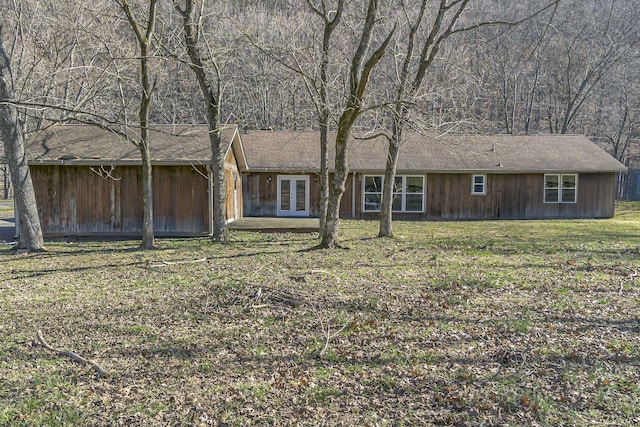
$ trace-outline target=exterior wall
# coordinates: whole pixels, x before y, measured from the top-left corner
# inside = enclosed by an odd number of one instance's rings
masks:
[[[247,173],[243,174],[244,215],[254,217],[273,217],[277,216],[278,176],[289,175],[282,173],[270,173]],[[309,217],[317,217],[319,213],[320,187],[318,174],[308,173],[310,174],[289,174],[292,175],[298,175],[309,176]]]
[[[111,171],[112,178],[98,176],[99,167],[90,168],[86,166],[49,166],[31,165],[31,171],[44,235],[75,235],[108,234],[139,235],[142,229],[141,167],[136,166],[119,166]],[[209,232],[208,191],[207,172],[204,167],[180,166],[153,166],[154,192],[154,229],[157,235],[195,235]]]
[[[471,195],[472,174],[425,174],[425,211],[421,213],[394,213],[394,219],[415,220],[467,220],[492,219],[594,218],[607,218],[613,216],[615,196],[615,173],[580,173],[578,178],[576,203],[544,203],[544,174],[486,174],[486,182],[485,195]],[[245,216],[276,216],[277,192],[277,173],[252,173],[244,175],[243,190],[245,197]],[[379,219],[379,212],[363,212],[363,174],[357,173],[354,187],[352,183],[353,174],[349,175],[341,206],[341,218]],[[320,195],[319,184],[313,180],[314,174],[310,174],[310,216],[317,217]]]
[[[490,219],[533,219],[556,218],[607,218],[613,216],[615,197],[615,173],[580,173],[578,178],[576,203],[544,203],[544,174],[486,174],[486,195],[471,195],[472,174],[425,174],[425,213],[394,213],[394,219],[434,220],[449,219],[455,220]],[[362,212],[362,174],[358,174],[356,190],[356,218],[377,219],[378,213]]]
[[[226,216],[228,222],[236,219],[242,218],[243,214],[243,202],[242,179],[237,162],[232,150],[230,150],[225,160],[225,172],[226,194]]]
[[[277,184],[278,176],[284,176],[289,175],[282,173],[244,173],[243,178],[244,210],[244,216],[263,217],[277,216],[277,193],[278,189]],[[321,193],[319,175],[314,173],[303,174],[303,176],[309,176],[309,217],[318,217]],[[341,217],[349,218],[353,217],[352,206],[352,187],[351,183],[352,179],[352,174],[350,174],[347,181],[345,193],[342,200],[340,212]],[[290,174],[293,175],[302,175],[300,174]]]

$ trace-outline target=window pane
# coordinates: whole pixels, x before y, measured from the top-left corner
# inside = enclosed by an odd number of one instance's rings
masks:
[[[296,180],[296,211],[306,211],[306,180]]]
[[[287,211],[291,209],[290,198],[290,180],[284,179],[280,181],[281,190],[280,195],[281,198],[280,203],[280,210]]]
[[[423,189],[423,177],[407,177],[406,180],[406,192],[409,193],[422,193]]]
[[[559,176],[557,175],[545,175],[545,188],[558,188],[559,180]]]
[[[402,211],[402,199],[401,195],[395,195],[393,199],[392,210],[393,211]]]
[[[382,176],[366,176],[365,179],[365,192],[370,193],[377,193],[382,192]]]
[[[483,175],[473,175],[472,180],[472,194],[484,194],[485,192],[485,176]]]
[[[367,194],[365,195],[365,199],[364,210],[367,211],[379,211],[381,206],[381,196],[377,194]]]
[[[553,189],[545,189],[544,197],[544,201],[547,203],[557,203],[558,201],[558,197],[559,193],[557,188],[555,189],[551,188]]]
[[[394,193],[399,192],[401,192],[403,188],[403,180],[402,176],[397,176],[395,177],[394,186]]]
[[[576,199],[576,192],[575,188],[571,189],[563,188],[562,193],[562,202],[567,203],[575,203]]]
[[[572,189],[576,187],[576,176],[574,175],[562,175],[562,185],[563,189],[567,189],[571,188]]]
[[[407,195],[406,196],[406,211],[413,212],[421,212],[422,210],[422,198],[423,200],[422,194],[409,194]]]

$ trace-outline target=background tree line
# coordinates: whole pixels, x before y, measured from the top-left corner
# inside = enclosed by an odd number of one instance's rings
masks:
[[[593,138],[624,164],[635,164],[640,136],[640,28],[640,11],[635,0],[576,0],[517,2],[494,0],[392,0],[375,3],[375,15],[363,57],[364,61],[389,39],[384,52],[367,75],[365,95],[357,101],[360,109],[349,133],[359,138],[381,132],[391,136],[397,123],[412,131],[501,133],[583,133]],[[208,123],[212,112],[203,107],[207,96],[193,72],[200,68],[214,89],[218,124],[235,123],[243,129],[337,130],[354,85],[354,61],[373,2],[362,0],[231,0],[176,1],[158,0],[155,25],[148,52],[149,94],[153,100],[148,119],[152,123]],[[5,0],[0,3],[4,46],[10,61],[19,117],[27,136],[55,122],[82,122],[105,126],[137,123],[141,96],[139,42],[121,5],[127,2],[134,17],[146,17],[149,1],[98,0],[90,3],[80,0]],[[188,4],[193,4],[200,64],[196,68],[184,36]],[[325,29],[338,16],[328,38]],[[427,58],[429,67],[419,71]],[[411,54],[408,41],[415,43]]]

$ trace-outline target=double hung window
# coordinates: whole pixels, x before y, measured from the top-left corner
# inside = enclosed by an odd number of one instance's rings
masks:
[[[424,176],[396,176],[394,183],[392,212],[420,212],[424,211]],[[364,201],[363,210],[366,212],[377,212],[381,210],[382,192],[384,176],[364,176]]]
[[[577,174],[544,174],[544,203],[576,203],[577,199]]]
[[[475,195],[485,195],[486,193],[486,175],[473,175],[472,178],[472,194]]]

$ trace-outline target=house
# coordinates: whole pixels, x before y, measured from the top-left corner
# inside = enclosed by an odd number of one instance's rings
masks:
[[[119,134],[86,125],[57,125],[40,133],[26,146],[43,232],[46,236],[107,234],[112,235],[139,235],[142,231],[142,173],[139,150]],[[167,125],[154,127],[150,135],[150,147],[153,171],[153,209],[155,234],[159,236],[188,236],[207,235],[213,228],[213,202],[210,143],[206,126]],[[225,177],[227,185],[226,216],[229,222],[242,216],[241,169],[246,168],[238,132],[235,127],[226,127],[221,133],[225,154]]]
[[[583,135],[492,136],[462,135],[436,136],[413,134],[402,144],[397,173],[394,218],[415,220],[480,219],[605,218],[614,216],[615,174],[627,169]],[[137,149],[118,134],[85,125],[59,125],[42,132],[28,144],[27,149],[44,233],[49,236],[91,234],[127,235],[141,233],[142,223],[140,154]],[[230,221],[246,216],[318,217],[320,159],[317,132],[254,131],[241,133],[234,127],[225,127],[222,132],[225,154],[225,176],[227,188],[226,219]],[[154,126],[151,137],[154,190],[154,224],[157,235],[179,236],[206,235],[212,230],[212,176],[209,168],[210,150],[207,128],[201,125]],[[340,215],[345,218],[376,219],[379,213],[387,151],[387,139],[379,138],[353,140],[349,147],[350,171]]]
[[[607,218],[613,216],[615,197],[615,174],[627,169],[583,135],[534,135],[530,136],[496,135],[448,135],[437,137],[412,133],[402,145],[398,165],[393,209],[395,218],[430,220],[457,219]],[[244,216],[317,216],[320,195],[319,180],[320,163],[317,132],[281,132],[259,131],[241,135],[248,168],[243,172]],[[387,140],[382,137],[352,141],[349,150],[350,173],[341,205],[341,217],[375,219],[379,216],[384,171],[387,157]]]

